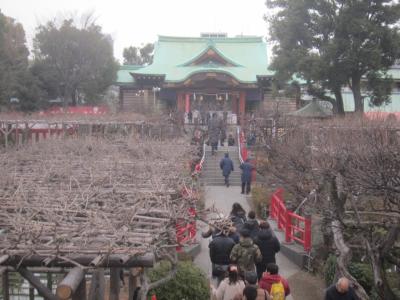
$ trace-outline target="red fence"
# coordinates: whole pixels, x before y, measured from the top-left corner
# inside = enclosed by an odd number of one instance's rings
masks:
[[[195,243],[197,230],[196,221],[194,220],[190,222],[184,219],[179,219],[176,224],[176,236],[177,242],[179,246],[175,248],[179,253],[183,250],[181,245]],[[189,189],[185,186],[181,193],[184,198],[191,198],[194,190]],[[194,207],[188,209],[188,217],[194,219],[196,215],[196,211]]]
[[[294,213],[287,209],[284,203],[283,196],[283,189],[279,189],[271,196],[270,211],[270,217],[276,221],[279,229],[283,230],[285,233],[285,241],[290,242],[295,241],[303,245],[305,251],[309,252],[311,249],[311,219],[300,216]]]
[[[109,108],[106,106],[102,105],[100,106],[70,106],[63,108],[65,107],[56,106],[48,109],[39,113],[42,115],[48,116],[55,115],[65,114],[78,115],[104,115],[109,113]]]

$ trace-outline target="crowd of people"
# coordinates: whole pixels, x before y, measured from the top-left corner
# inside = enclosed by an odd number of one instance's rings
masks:
[[[216,300],[265,299],[284,299],[290,292],[290,288],[286,280],[278,274],[279,269],[276,263],[275,254],[280,251],[280,244],[270,227],[268,221],[257,222],[255,211],[249,211],[247,215],[243,207],[238,203],[234,203],[230,214],[229,221],[225,223],[221,228],[210,227],[208,231],[202,234],[206,238],[211,236],[212,240],[209,245],[210,257],[212,265],[212,275],[216,280],[217,286],[213,288],[213,294]],[[271,298],[270,295],[275,295],[275,298]],[[283,298],[278,297],[279,292]]]
[[[247,213],[239,203],[234,203],[228,220],[223,222],[221,226],[210,226],[207,232],[201,233],[204,238],[213,238],[209,244],[209,252],[212,265],[212,275],[216,283],[211,285],[213,299],[218,300],[284,300],[290,293],[290,288],[287,280],[279,274],[279,267],[276,262],[276,255],[280,250],[280,243],[267,221],[258,222],[254,210]],[[348,279],[343,277],[325,291],[325,300],[358,300],[356,295]]]

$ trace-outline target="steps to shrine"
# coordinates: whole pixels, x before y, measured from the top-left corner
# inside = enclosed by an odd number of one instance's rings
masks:
[[[234,170],[229,177],[229,181],[231,186],[241,186],[241,174],[238,150],[237,146],[219,146],[217,151],[212,156],[211,151],[211,147],[207,145],[206,149],[205,160],[203,167],[202,174],[202,179],[204,184],[210,186],[225,186],[224,178],[222,175],[222,171],[219,165],[221,160],[224,156],[225,153],[229,153],[229,155],[233,162],[234,166]]]

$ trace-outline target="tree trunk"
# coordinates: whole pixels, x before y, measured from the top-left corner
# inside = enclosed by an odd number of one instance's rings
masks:
[[[333,90],[336,100],[336,111],[338,115],[343,116],[345,115],[345,113],[343,99],[341,88],[339,85],[337,88],[336,86]]]
[[[354,100],[355,112],[359,113],[363,113],[364,111],[363,99],[361,93],[361,76],[360,76],[357,74],[352,76],[352,83],[351,87],[353,94]]]

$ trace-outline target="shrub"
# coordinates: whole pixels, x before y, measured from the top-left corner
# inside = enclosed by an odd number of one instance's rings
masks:
[[[151,299],[151,295],[156,295],[158,300],[169,300],[173,299],[180,300],[206,300],[210,299],[210,293],[209,282],[207,278],[198,267],[197,267],[191,262],[186,261],[184,262],[179,262],[176,277],[165,283],[165,284],[149,292],[149,299]],[[163,261],[149,272],[149,277],[152,283],[166,276],[171,268],[171,264],[167,261]]]
[[[272,193],[269,191],[264,186],[258,185],[253,186],[251,192],[253,206],[256,213],[261,219],[266,219],[268,218],[269,210],[270,200]]]
[[[336,268],[336,263],[337,261],[336,256],[331,254],[332,255],[329,255],[324,265],[324,276],[325,282],[327,286],[331,285],[334,281],[335,280]]]

